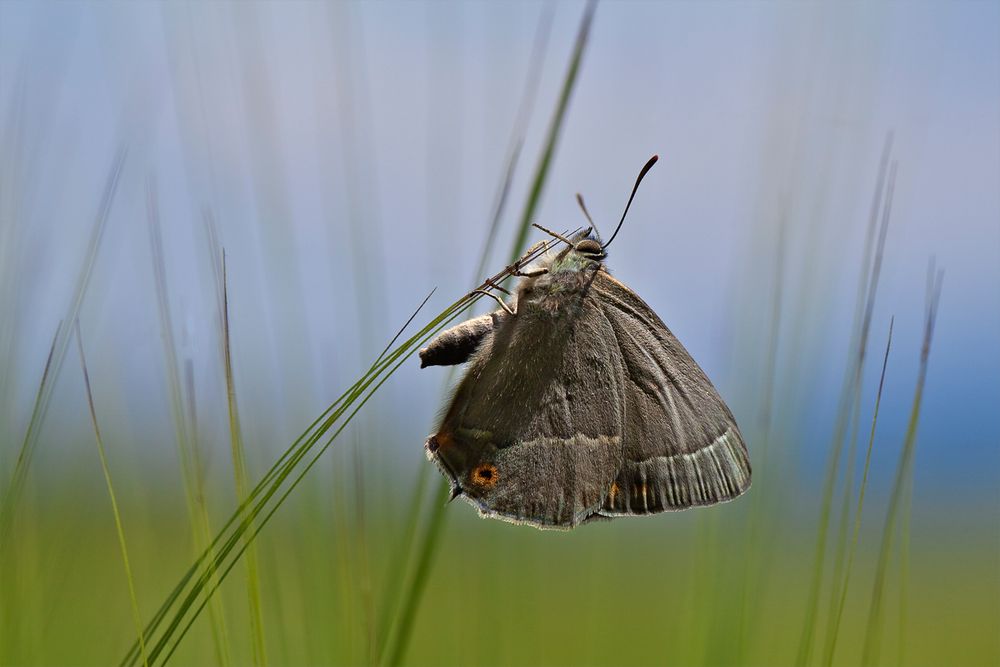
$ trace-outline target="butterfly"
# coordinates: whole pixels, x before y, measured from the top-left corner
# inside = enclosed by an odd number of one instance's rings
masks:
[[[608,273],[606,249],[617,235],[641,180],[656,161],[656,155],[642,168],[617,228],[607,243],[601,242],[581,196],[577,198],[591,226],[570,238],[539,228],[566,243],[558,253],[548,253],[534,269],[522,272],[510,306],[498,298],[501,308],[443,331],[419,352],[422,366],[468,364],[435,433],[425,441],[425,450],[451,483],[452,498],[462,497],[477,507],[482,515],[543,528],[571,528],[588,521],[705,506],[731,500],[748,490],[752,476],[747,449],[732,413],[699,366],[651,308],[634,291]]]

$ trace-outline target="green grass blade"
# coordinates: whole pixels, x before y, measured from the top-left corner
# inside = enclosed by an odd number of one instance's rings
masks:
[[[155,181],[151,178],[147,182],[147,215],[154,284],[164,357],[167,386],[175,445],[180,463],[182,482],[195,556],[201,553],[211,541],[212,529],[207,505],[202,456],[196,445],[197,435],[189,422],[189,413],[185,410],[184,393],[180,377],[181,373],[168,290],[165,255],[163,248],[162,231]],[[228,634],[221,600],[214,600],[209,613],[217,662],[224,667],[231,663]]]
[[[590,0],[587,4],[579,27],[569,65],[563,81],[556,107],[547,132],[543,150],[536,168],[528,198],[525,204],[514,240],[512,244],[511,261],[515,260],[526,245],[531,222],[539,203],[547,178],[552,159],[555,153],[571,97],[574,90],[582,59],[588,42],[591,25],[597,4],[596,0]]]
[[[543,13],[536,31],[536,36],[529,62],[528,74],[517,115],[512,129],[503,176],[497,191],[489,228],[470,284],[475,284],[481,277],[494,247],[498,230],[509,199],[511,185],[519,163],[528,123],[532,113],[549,40],[554,9],[550,5]],[[404,591],[404,583],[412,578],[414,543],[423,511],[426,488],[433,472],[429,466],[419,466],[413,494],[408,504],[409,510],[404,526],[404,536],[388,568],[389,581],[386,586],[376,631],[380,642],[373,657],[378,664],[389,639],[400,598]],[[449,386],[454,370],[453,366],[446,375],[445,386]]]
[[[413,490],[408,503],[409,510],[404,524],[404,535],[392,564],[387,571],[389,579],[386,586],[386,596],[381,606],[376,628],[377,636],[385,646],[393,621],[393,614],[399,602],[399,596],[409,570],[407,557],[410,553],[415,540],[423,508],[423,501],[430,478],[428,466],[421,466],[417,473]],[[373,657],[376,664],[380,662],[381,645]]]
[[[917,433],[929,358],[940,297],[943,273],[939,272],[933,276],[928,289],[928,301],[917,381],[906,434],[897,467],[885,523],[883,530],[863,648],[861,664],[865,666],[878,664],[883,626],[882,615],[888,565],[897,520],[906,487],[911,479]]]
[[[332,444],[354,416],[389,377],[419,347],[417,339],[411,339],[408,344],[397,349],[389,358],[392,367],[383,366],[378,374],[371,376],[357,389],[348,398],[306,443],[276,476],[268,490],[240,524],[238,529],[223,545],[216,560],[210,567],[210,572],[218,572],[219,583],[206,590],[209,580],[208,574],[203,574],[185,599],[166,632],[151,652],[154,657],[163,650],[167,642],[186,618],[186,622],[164,661],[176,650],[177,646],[209,599],[247,548],[249,541],[255,537],[305,475]],[[354,403],[359,403],[345,419],[341,421],[334,433],[284,491],[277,495],[283,482],[293,473],[296,466],[308,453],[312,445],[333,426],[334,422]],[[475,301],[471,299],[464,307],[450,314],[448,318],[418,339],[420,343],[428,340]],[[240,540],[246,535],[246,530],[267,507],[268,500],[276,496],[277,500],[268,510],[250,535],[250,540]],[[242,541],[242,545],[224,567],[220,570],[233,548]],[[206,593],[200,603],[194,608],[202,591]],[[369,390],[377,378],[377,383]]]
[[[148,667],[148,659],[142,631],[142,626],[135,588],[122,521],[109,467],[103,440],[98,423],[79,325],[78,319],[75,323],[76,337],[89,409],[101,466],[107,487],[117,533],[130,599],[132,613],[140,649],[143,664]]]
[[[281,468],[289,462],[300,448],[308,444],[311,435],[331,418],[331,414],[347,399],[360,383],[359,381],[340,396],[318,417],[310,425],[282,455],[260,481],[247,498],[228,519],[214,539],[189,568],[147,625],[144,634],[147,638],[154,633],[174,604],[180,597],[198,572],[206,563],[218,558],[216,547],[223,543],[228,531],[233,527],[248,509],[251,503],[258,498],[273,481]],[[122,660],[121,665],[133,664],[138,651],[138,645],[134,644]]]
[[[223,250],[222,257],[222,293],[223,297],[222,328],[224,371],[227,394],[227,408],[232,460],[237,495],[237,499],[241,504],[247,497],[247,475],[246,460],[239,417],[233,372],[229,312],[228,285],[225,254]],[[256,546],[249,543],[246,563],[247,589],[250,617],[250,626],[254,664],[260,667],[266,667],[267,657],[264,635],[258,559]]]
[[[149,664],[163,664],[173,653],[181,639],[227,575],[269,519],[361,408],[403,362],[423,344],[474,304],[482,295],[471,291],[447,308],[416,333],[379,360],[296,439],[237,508],[208,548],[189,569],[147,626],[143,636],[149,651]],[[519,260],[485,281],[479,288],[485,290],[546,251],[555,242],[539,242]],[[315,455],[304,466],[300,466],[322,437],[334,428],[333,433]],[[122,665],[135,665],[139,650],[137,642],[125,655]]]
[[[244,552],[263,527],[270,519],[288,496],[297,486],[349,423],[351,419],[391,375],[397,369],[416,351],[415,346],[395,364],[364,397],[333,434],[298,474],[278,498],[277,502],[264,514],[247,540],[244,540],[235,555],[220,573],[219,582],[207,591],[203,599],[193,613],[189,615],[186,623],[165,658],[163,662],[167,662],[209,599]],[[251,520],[257,515],[258,510],[251,514]]]
[[[588,39],[597,0],[591,0],[586,6],[576,38],[574,47],[554,114],[548,130],[545,142],[512,246],[510,257],[511,264],[516,262],[526,242],[533,216],[538,206],[575,84]],[[390,656],[393,661],[387,663],[383,660],[380,664],[398,665],[405,656],[424,589],[425,580],[433,564],[440,538],[443,533],[445,502],[437,502],[431,509],[419,539],[416,551],[420,555],[416,572],[403,596],[398,617],[398,627],[387,646],[380,652],[380,656]],[[434,497],[447,497],[447,482],[441,478]]]
[[[910,546],[911,540],[910,536],[912,505],[912,472],[904,492],[899,551],[900,560],[899,581],[899,608],[897,626],[897,664],[901,666],[906,664],[906,646],[909,604],[909,598]]]
[[[428,582],[440,537],[444,526],[445,512],[436,508],[446,506],[449,495],[448,484],[438,484],[433,503],[433,509],[430,514],[426,528],[426,537],[422,541],[413,580],[409,586],[413,594],[408,595],[404,606],[400,612],[399,632],[409,632],[414,623],[418,605]],[[380,663],[386,665],[400,665],[409,642],[397,639],[390,644],[392,652],[387,654],[387,658]]]
[[[489,257],[492,252],[509,197],[511,184],[518,165],[526,134],[528,122],[532,116],[540,80],[544,65],[551,29],[554,6],[549,4],[540,18],[531,55],[528,60],[528,74],[511,134],[503,178],[496,194],[491,221],[471,283],[477,282],[485,269]]]
[[[14,467],[13,473],[0,502],[0,561],[8,539],[8,534],[38,439],[39,430],[48,408],[55,380],[58,376],[69,345],[69,324],[77,319],[87,290],[116,193],[127,151],[123,146],[118,150],[112,163],[94,221],[81,269],[77,277],[76,287],[65,318],[66,326],[59,328],[38,390],[29,421]]]
[[[871,286],[877,285],[876,264],[868,265],[868,261],[872,254],[870,246],[883,204],[883,194],[889,168],[889,157],[891,149],[891,135],[888,136],[882,155],[869,218],[868,237],[866,244],[864,262],[858,288],[849,358],[849,370],[845,374],[838,404],[837,417],[824,477],[818,532],[803,624],[800,635],[795,664],[804,666],[810,663],[826,555],[828,534],[836,482],[838,477],[846,430],[853,413],[852,409],[853,397],[857,394],[867,341],[867,337],[875,293]],[[880,235],[881,243],[884,248],[884,236]],[[881,251],[877,250],[875,254],[877,259]],[[883,228],[887,221],[883,216]],[[877,264],[882,265],[879,258]]]
[[[758,473],[758,480],[767,475],[773,420],[773,404],[777,372],[777,360],[782,318],[781,309],[783,298],[785,255],[785,245],[787,218],[782,216],[778,231],[770,329],[765,364],[765,384],[762,392],[761,425],[761,451],[756,466],[763,473]],[[743,561],[743,574],[739,583],[739,606],[740,612],[737,616],[737,640],[735,645],[736,653],[733,661],[739,663],[746,654],[753,611],[752,602],[756,597],[751,585],[764,557],[765,543],[761,538],[765,521],[767,508],[763,491],[770,487],[766,482],[758,485],[762,488],[752,496],[747,536],[746,556]]]
[[[891,346],[894,319],[890,319],[890,325],[875,403],[869,439],[867,446],[857,505],[854,516],[851,541],[847,551],[845,572],[836,607],[833,611],[831,624],[828,631],[823,663],[828,667],[832,665],[842,617],[850,582],[853,564],[859,538],[866,490],[869,476],[873,446],[888,360]]]
[[[837,536],[834,546],[834,565],[831,580],[830,606],[827,621],[827,645],[834,633],[833,625],[837,614],[836,610],[841,594],[842,579],[846,556],[848,536],[860,424],[860,404],[865,360],[874,304],[884,255],[885,240],[891,215],[897,166],[894,161],[890,169],[885,201],[882,211],[882,218],[871,276],[856,365],[852,401],[850,437],[846,458],[846,468],[842,490],[842,497]]]

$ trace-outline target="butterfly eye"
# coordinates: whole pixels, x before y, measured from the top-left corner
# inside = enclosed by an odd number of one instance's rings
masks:
[[[496,466],[489,464],[481,464],[474,469],[472,473],[472,482],[483,487],[491,487],[495,485],[498,479],[498,472]]]
[[[596,241],[592,239],[584,239],[576,244],[574,248],[578,253],[589,256],[598,257],[604,257],[603,247]]]

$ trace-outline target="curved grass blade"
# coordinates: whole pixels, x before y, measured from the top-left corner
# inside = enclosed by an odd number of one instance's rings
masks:
[[[334,422],[349,406],[374,380],[370,373],[363,382],[360,388],[356,385],[346,403],[342,405],[329,417],[320,430],[310,436],[308,440],[279,475],[268,492],[244,521],[243,528],[257,516],[263,509],[267,501],[278,489],[280,485],[292,470],[295,465],[307,452],[309,447],[313,444],[332,426]],[[405,352],[410,355],[416,349],[415,344],[424,342],[432,337],[477,300],[480,295],[471,293],[447,310],[428,326],[397,349],[381,366],[378,371],[383,371]],[[181,605],[180,610],[167,630],[168,635],[175,631],[180,619],[194,602],[195,597],[200,589],[204,588],[207,582],[207,575],[203,574]],[[235,534],[230,536],[220,551],[219,556],[210,567],[217,568],[236,544],[239,534]],[[549,246],[545,244],[538,244],[533,251],[537,254]],[[523,263],[527,263],[529,253],[523,261],[505,269],[505,272],[512,270]],[[154,657],[163,647],[162,640],[154,648],[152,652]],[[504,271],[497,276],[483,284],[487,285],[503,277]],[[346,421],[338,428],[333,437],[339,434],[346,425]],[[379,387],[388,377],[388,374],[378,383]],[[332,443],[332,437],[323,450]],[[393,366],[392,371],[399,365],[401,361]],[[351,418],[357,412],[357,408],[351,414]],[[231,564],[225,571],[223,575],[231,568]],[[281,498],[287,497],[287,491]],[[370,394],[362,402],[366,401]]]
[[[471,291],[447,308],[424,327],[374,364],[360,379],[330,406],[282,455],[231,516],[210,546],[182,578],[143,633],[143,638],[149,650],[149,665],[164,664],[213,594],[265,524],[310,469],[372,395],[414,351],[474,304],[483,295]],[[547,250],[554,242],[537,243],[524,256],[484,282],[479,289],[485,291]],[[299,466],[324,435],[334,429],[333,434],[304,467]],[[122,665],[135,665],[140,651],[137,641],[122,661]]]

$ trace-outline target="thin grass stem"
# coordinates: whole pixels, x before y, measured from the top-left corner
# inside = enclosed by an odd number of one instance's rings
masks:
[[[578,74],[582,57],[587,45],[593,17],[596,7],[596,0],[590,0],[586,5],[555,111],[546,138],[529,193],[509,255],[512,264],[517,262],[526,243],[532,220],[538,206]],[[424,528],[418,540],[417,553],[420,554],[416,572],[403,596],[398,618],[398,626],[389,643],[381,652],[381,657],[390,656],[392,661],[379,663],[394,665],[399,663],[405,656],[415,621],[417,609],[425,589],[425,578],[429,573],[436,555],[440,537],[443,533],[445,502],[438,502],[430,508],[430,515],[424,523]],[[448,490],[446,481],[440,478],[434,497],[447,497]],[[501,283],[497,279],[486,283],[492,287]]]
[[[502,179],[497,191],[490,224],[471,283],[475,283],[482,274],[495,244],[497,233],[509,198],[511,185],[519,163],[529,120],[532,115],[548,44],[554,10],[552,5],[548,5],[542,14],[537,28],[524,90],[512,130]],[[398,607],[403,582],[413,578],[407,576],[416,565],[412,562],[413,546],[417,530],[423,511],[426,488],[430,478],[431,470],[428,466],[420,466],[414,486],[414,492],[408,505],[410,509],[405,524],[405,535],[388,569],[390,579],[386,587],[386,593],[377,627],[379,642],[373,661],[379,663],[393,623],[392,615]],[[451,367],[444,382],[445,387],[450,385],[455,370]]]
[[[157,192],[154,179],[150,177],[147,181],[147,215],[153,276],[164,356],[167,385],[174,436],[174,441],[180,463],[183,489],[193,542],[192,547],[194,556],[202,553],[211,540],[212,530],[206,499],[201,454],[195,445],[196,433],[190,425],[184,403],[184,393],[180,377],[181,373],[169,296]],[[231,663],[228,634],[221,600],[215,600],[209,611],[215,652],[220,665],[226,667]]]
[[[57,332],[35,400],[27,428],[15,461],[13,473],[0,502],[0,562],[2,562],[3,552],[8,543],[9,532],[23,488],[38,439],[38,435],[49,405],[55,381],[58,377],[69,345],[70,336],[69,327],[78,317],[97,258],[115,197],[127,152],[126,147],[121,147],[114,157],[92,227],[83,263],[77,278],[75,290],[63,322],[66,326],[57,327]]]
[[[924,331],[917,381],[905,438],[898,462],[881,541],[863,647],[861,664],[865,666],[878,664],[883,626],[883,598],[885,591],[889,560],[899,512],[903,501],[905,489],[911,478],[919,420],[934,329],[936,321],[943,278],[943,272],[932,273],[932,279],[929,283]]]
[[[799,640],[795,664],[802,666],[808,665],[811,657],[826,555],[828,534],[836,483],[839,473],[845,433],[852,414],[851,408],[860,372],[859,360],[863,361],[868,329],[865,322],[869,322],[875,293],[871,286],[877,283],[876,266],[880,267],[881,261],[877,260],[868,265],[872,254],[872,243],[883,206],[883,194],[889,170],[889,157],[891,153],[892,137],[890,133],[884,147],[869,215],[868,233],[856,300],[849,356],[853,361],[844,377],[838,404],[837,416],[824,478],[818,531],[804,618]],[[876,250],[876,259],[880,251]]]
[[[528,198],[524,207],[512,246],[512,262],[526,245],[531,222],[539,203],[556,149],[572,94],[575,86],[583,55],[586,50],[592,22],[597,5],[597,0],[589,0],[584,10],[567,71],[563,79],[561,90],[554,113],[547,132],[543,150],[536,168]]]
[[[773,407],[777,369],[778,344],[780,337],[784,279],[786,226],[787,218],[782,216],[778,229],[771,318],[765,366],[765,385],[762,394],[761,419],[761,451],[758,468],[768,470],[768,454],[772,437]],[[742,576],[739,585],[739,608],[735,662],[740,662],[747,649],[749,627],[751,621],[753,592],[750,587],[753,575],[757,572],[763,557],[763,543],[760,537],[766,509],[765,494],[760,492],[753,495],[747,532],[747,549]],[[762,484],[764,490],[768,485]]]
[[[894,318],[891,319],[875,403],[856,509],[854,514],[853,527],[850,544],[847,550],[845,572],[836,607],[833,612],[832,623],[828,631],[823,664],[829,667],[833,662],[840,626],[848,592],[853,565],[859,539],[865,496],[867,488],[876,429],[888,360],[891,346]]]
[[[228,420],[233,468],[238,502],[242,502],[246,499],[248,486],[246,460],[240,423],[233,370],[229,312],[228,281],[225,252],[221,255],[222,267],[222,285],[223,303],[222,322],[223,354]],[[246,563],[247,590],[250,618],[250,629],[253,652],[254,664],[263,667],[267,666],[267,656],[264,635],[258,560],[256,545],[249,544]]]
[[[133,576],[122,521],[109,467],[103,440],[97,418],[90,380],[83,347],[78,319],[74,325],[87,399],[99,457],[108,492],[113,515],[129,593],[132,614],[143,664],[148,667],[149,663],[142,630],[142,626]]]
[[[401,616],[399,624],[400,632],[404,632],[414,624],[418,604],[426,587],[436,553],[438,541],[443,530],[446,515],[444,511],[432,511],[428,520],[427,537],[422,543],[413,580],[409,586],[413,593],[407,597],[406,604],[401,611]],[[393,651],[382,664],[389,665],[400,665],[409,642],[398,640],[391,644]],[[449,496],[449,490],[447,484],[438,484],[433,502],[435,508],[445,506]]]

